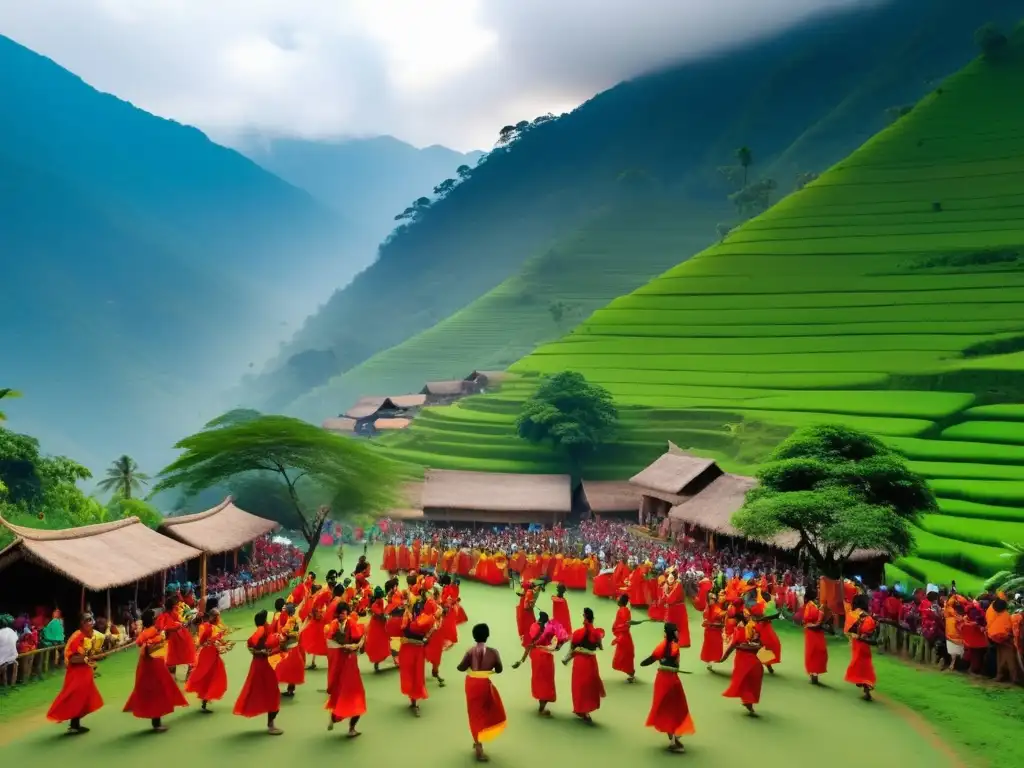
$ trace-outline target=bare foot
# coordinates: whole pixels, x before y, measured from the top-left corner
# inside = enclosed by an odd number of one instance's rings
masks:
[[[270,735],[275,736],[282,735],[284,731],[276,727],[269,727],[267,733]]]

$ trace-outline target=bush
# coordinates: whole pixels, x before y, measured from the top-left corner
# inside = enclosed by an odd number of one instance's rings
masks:
[[[1008,39],[993,23],[988,23],[980,28],[975,32],[974,39],[986,60],[993,61],[1001,59],[1008,49]]]

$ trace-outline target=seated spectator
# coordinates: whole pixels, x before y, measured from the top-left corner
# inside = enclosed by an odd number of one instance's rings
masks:
[[[41,647],[53,647],[62,645],[65,641],[65,636],[64,625],[61,612],[58,608],[52,612],[50,621],[46,624],[42,631],[41,642]]]
[[[5,687],[13,684],[16,678],[16,671],[18,655],[17,645],[18,637],[13,628],[14,618],[9,614],[0,615],[0,685]]]

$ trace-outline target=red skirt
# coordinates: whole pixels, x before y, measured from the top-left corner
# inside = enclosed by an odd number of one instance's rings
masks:
[[[176,707],[187,707],[188,702],[170,672],[164,659],[140,653],[137,667],[134,687],[122,711],[132,713],[137,719],[156,719],[172,713]]]
[[[310,619],[300,633],[300,644],[303,650],[307,655],[318,656],[327,656],[327,644],[326,637],[324,633],[325,627],[325,622],[321,620]]]
[[[612,669],[626,674],[631,676],[635,674],[635,652],[634,643],[630,633],[626,632],[614,638],[613,643],[615,650],[612,662]]]
[[[506,713],[498,691],[487,676],[477,677],[471,673],[466,676],[465,690],[470,731],[475,742],[483,743],[494,739],[504,730],[506,723]]]
[[[805,652],[804,656],[805,670],[808,675],[818,675],[827,673],[828,653],[824,632],[815,630],[804,630]]]
[[[846,682],[856,685],[866,685],[873,689],[876,684],[876,676],[873,664],[871,646],[861,640],[853,640],[852,645],[852,657],[844,678]]]
[[[556,701],[555,670],[554,655],[549,651],[535,648],[530,651],[531,675],[531,695],[536,701],[552,702]]]
[[[571,680],[573,712],[580,715],[592,713],[600,708],[601,700],[605,695],[605,690],[600,675],[597,657],[591,654],[576,653],[573,657],[572,673]]]
[[[428,695],[425,683],[425,645],[409,642],[403,642],[400,647],[399,654],[399,667],[401,691],[403,695],[412,700],[418,701],[427,699]]]
[[[218,701],[225,695],[228,681],[225,666],[220,653],[215,646],[205,646],[199,651],[197,663],[185,685],[185,691],[196,694],[201,701]]]
[[[659,669],[655,678],[652,702],[645,726],[653,728],[659,732],[675,736],[679,736],[696,733],[690,713],[685,693],[678,673]]]
[[[594,579],[592,585],[592,592],[595,596],[608,598],[615,597],[617,593],[613,579],[612,573],[603,573],[597,575]]]
[[[306,656],[300,646],[296,645],[283,654],[283,656],[274,671],[279,684],[292,685],[300,685],[305,683],[305,676]]]
[[[374,664],[378,664],[389,658],[391,649],[390,642],[386,629],[386,622],[376,618],[371,618],[369,622],[364,650],[369,661]]]
[[[197,664],[197,654],[195,642],[186,627],[181,628],[166,634],[166,665],[171,668],[182,665],[191,666]]]
[[[703,635],[703,640],[700,657],[701,661],[707,663],[715,663],[720,662],[724,653],[724,642],[723,638],[722,627],[705,627]]]
[[[556,601],[552,601],[552,613],[551,618],[556,621],[570,634],[572,633],[572,622],[569,609],[567,602],[563,600]]]
[[[356,653],[339,651],[335,665],[337,670],[334,684],[332,688],[325,708],[330,711],[335,720],[342,720],[363,715],[366,711],[366,698],[358,663],[358,657]]]
[[[333,648],[329,647],[327,653],[327,691],[330,695],[336,688],[339,677],[340,667],[339,663],[341,654],[340,648]]]
[[[457,644],[458,640],[458,633],[457,612],[453,606],[443,618],[441,627],[439,631],[446,647]]]
[[[460,624],[468,622],[468,617],[461,603],[462,602],[457,602],[454,607],[454,611],[456,615],[456,624]]]
[[[47,713],[49,721],[58,722],[82,718],[100,709],[104,703],[94,682],[93,669],[87,664],[69,664],[66,669],[62,688],[52,703]]]
[[[773,654],[773,658],[763,663],[770,665],[778,664],[781,660],[781,653],[782,649],[781,642],[770,621],[757,624],[762,645],[764,648]]]
[[[526,639],[530,629],[536,621],[535,615],[533,609],[522,609],[517,605],[516,614],[518,634],[523,640],[524,647],[529,644]]]
[[[446,641],[443,633],[440,629],[434,631],[426,643],[424,657],[426,662],[430,664],[434,667],[438,667],[441,663]]]
[[[729,686],[723,694],[724,697],[739,698],[743,704],[758,704],[764,675],[764,667],[757,657],[756,653],[751,651],[736,651],[734,666]]]
[[[668,605],[665,614],[665,621],[673,623],[676,625],[678,632],[678,643],[681,648],[689,648],[691,644],[688,616],[685,601]]]
[[[280,695],[279,684],[274,670],[271,666],[268,657],[257,656],[252,658],[250,668],[242,689],[233,709],[234,714],[249,718],[272,713],[278,712],[280,708]]]

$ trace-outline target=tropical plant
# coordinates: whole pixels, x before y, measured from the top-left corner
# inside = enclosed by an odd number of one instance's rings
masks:
[[[1009,596],[1020,593],[1024,593],[1024,544],[1020,543],[1013,544],[1004,542],[1004,547],[1010,551],[1003,554],[1002,557],[1013,561],[1012,568],[999,571],[986,581],[984,587],[987,592],[1002,592]]]
[[[748,172],[749,168],[754,162],[752,151],[748,146],[742,146],[735,151],[736,159],[743,171],[742,187],[746,187],[748,182]]]
[[[140,472],[137,462],[127,455],[122,455],[112,463],[107,470],[105,479],[98,483],[98,488],[105,492],[111,492],[115,495],[127,499],[133,498],[133,494],[149,484],[150,478],[147,474]]]
[[[5,398],[10,399],[21,397],[20,393],[10,388],[0,388],[0,400]],[[6,420],[6,415],[0,410],[0,422]]]

